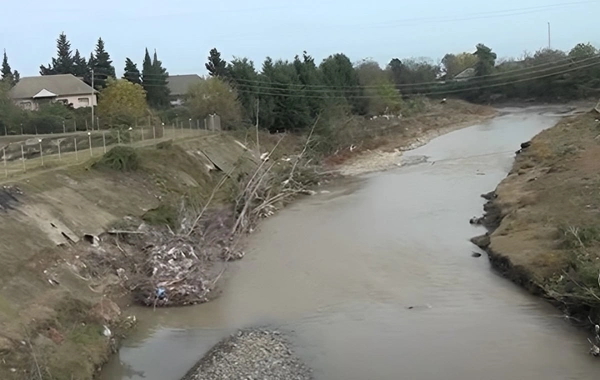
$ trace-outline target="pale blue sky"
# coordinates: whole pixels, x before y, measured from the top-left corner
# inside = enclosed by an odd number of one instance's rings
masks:
[[[429,57],[438,61],[445,53],[472,50],[475,44],[482,42],[491,47],[500,57],[517,56],[547,45],[547,21],[552,23],[552,47],[568,49],[579,42],[591,42],[600,47],[600,1],[568,0],[506,0],[502,1],[462,0],[306,0],[299,1],[251,0],[208,1],[198,0],[111,0],[75,2],[71,0],[24,0],[20,1],[4,1],[0,10],[0,48],[6,48],[13,69],[19,70],[23,76],[38,75],[39,64],[47,64],[55,54],[55,38],[64,30],[75,48],[88,57],[99,35],[104,39],[118,73],[122,73],[125,57],[131,57],[140,67],[145,47],[157,50],[160,58],[171,74],[203,73],[208,51],[216,46],[227,60],[234,55],[253,59],[259,68],[265,56],[290,59],[305,50],[319,61],[332,53],[344,52],[354,61],[369,57],[385,65],[393,57]]]

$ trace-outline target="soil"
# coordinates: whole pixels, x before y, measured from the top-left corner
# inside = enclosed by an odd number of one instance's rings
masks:
[[[563,119],[558,125],[541,133],[519,151],[512,170],[505,180],[501,182],[494,193],[485,195],[489,200],[485,208],[486,213],[483,222],[490,231],[486,236],[474,238],[473,242],[488,251],[491,264],[507,277],[535,294],[546,297],[565,312],[583,324],[598,323],[600,307],[598,276],[600,269],[600,202],[600,125],[597,112],[592,111],[585,114]]]

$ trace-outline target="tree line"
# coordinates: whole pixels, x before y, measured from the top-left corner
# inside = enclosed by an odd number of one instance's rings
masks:
[[[121,83],[111,91],[105,91],[116,77],[115,68],[101,37],[87,60],[77,49],[73,52],[67,36],[63,32],[57,40],[57,54],[48,65],[40,65],[40,75],[72,74],[93,85],[100,93],[100,103],[114,105],[103,109],[105,113],[118,108],[109,116],[120,123],[132,123],[132,118],[126,115],[143,115],[153,111],[169,122],[176,118],[194,117],[200,119],[211,113],[219,113],[226,127],[253,125],[272,131],[301,131],[309,128],[318,116],[323,120],[329,115],[341,112],[361,116],[388,114],[408,116],[421,110],[423,97],[455,97],[477,102],[523,99],[558,101],[596,96],[600,87],[600,58],[598,50],[591,44],[578,44],[569,51],[543,49],[514,59],[499,59],[491,48],[483,44],[476,45],[472,51],[447,54],[438,62],[423,58],[391,59],[384,67],[370,58],[355,62],[343,53],[334,54],[318,62],[305,51],[290,60],[267,58],[258,65],[248,58],[235,57],[227,62],[216,48],[211,50],[204,65],[210,76],[190,88],[183,106],[173,107],[169,103],[168,73],[154,50],[153,56],[146,48],[140,71],[134,60],[126,58]],[[10,86],[18,81],[19,73],[11,69],[5,52],[1,71],[4,84]],[[123,102],[108,98],[112,97],[135,96],[136,111],[129,111],[118,105]],[[145,111],[138,109],[144,103]],[[138,100],[143,94],[144,102]]]

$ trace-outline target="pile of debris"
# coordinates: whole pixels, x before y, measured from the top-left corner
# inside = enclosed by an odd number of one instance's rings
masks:
[[[148,246],[145,250],[147,259],[142,268],[142,273],[148,273],[147,277],[142,279],[137,285],[136,297],[139,302],[148,306],[186,305],[207,302],[212,286],[213,279],[210,270],[213,265],[213,260],[207,252],[193,247],[200,247],[193,239],[180,236],[176,236],[159,245]]]

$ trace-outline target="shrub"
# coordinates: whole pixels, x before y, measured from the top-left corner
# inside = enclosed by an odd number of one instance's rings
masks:
[[[98,161],[92,166],[95,168],[105,168],[120,171],[134,171],[138,169],[139,165],[139,160],[136,150],[130,147],[120,146],[116,146],[108,152]]]

